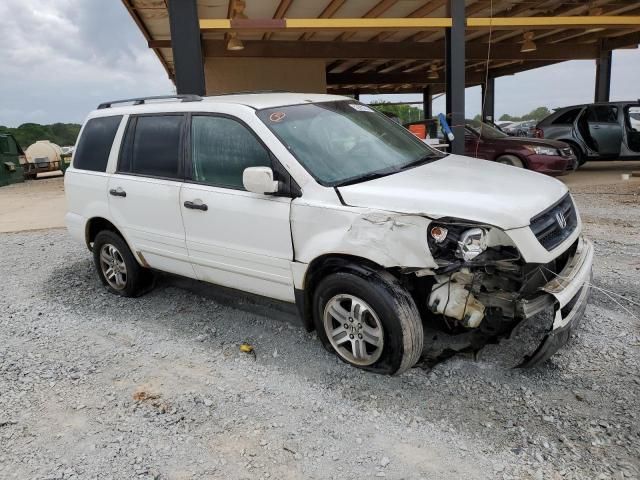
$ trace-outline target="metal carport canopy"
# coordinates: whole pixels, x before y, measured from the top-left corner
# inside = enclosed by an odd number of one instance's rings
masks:
[[[599,68],[598,100],[608,96],[611,63],[609,51],[619,48],[636,48],[640,40],[640,2],[631,0],[294,0],[122,0],[181,93],[204,93],[202,57],[241,58],[315,58],[324,60],[328,93],[411,93],[428,92],[430,96],[447,90],[453,102],[448,111],[459,118],[464,111],[463,87],[483,84],[495,78],[572,59],[593,59]],[[244,49],[229,50],[229,38],[239,39]],[[170,23],[170,10],[174,18]]]

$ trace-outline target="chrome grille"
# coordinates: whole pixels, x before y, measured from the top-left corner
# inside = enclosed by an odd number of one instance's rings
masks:
[[[572,234],[577,225],[577,213],[570,195],[567,193],[561,200],[544,211],[532,218],[530,222],[530,228],[540,243],[549,251],[555,248]]]

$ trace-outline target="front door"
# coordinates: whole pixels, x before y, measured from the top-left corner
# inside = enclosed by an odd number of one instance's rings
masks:
[[[593,141],[592,145],[597,152],[602,156],[608,156],[613,157],[619,155],[622,142],[622,127],[618,118],[618,107],[610,105],[592,105],[587,108],[585,112],[589,135]]]
[[[226,116],[193,114],[190,123],[190,161],[187,168],[188,179],[182,189],[180,201],[185,228],[188,252],[198,278],[205,281],[286,301],[294,302],[294,292],[291,266],[293,251],[290,229],[290,198],[250,193],[243,188],[242,177],[243,169],[254,166],[272,166],[272,158],[267,149],[247,126],[236,119]]]
[[[183,177],[182,134],[185,123],[185,116],[181,114],[134,115],[129,119],[117,171],[110,179],[108,188],[109,206],[112,217],[140,259],[149,266],[156,269],[190,277],[195,276],[187,253],[180,201],[180,192]]]

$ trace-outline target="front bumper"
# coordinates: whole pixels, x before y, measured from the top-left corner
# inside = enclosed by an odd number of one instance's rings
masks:
[[[527,158],[530,169],[534,171],[552,176],[560,176],[568,174],[575,170],[577,163],[575,156],[552,156],[533,154],[527,157]]]
[[[520,314],[525,320],[552,307],[554,312],[553,322],[537,349],[523,360],[519,367],[531,367],[545,361],[567,342],[572,332],[578,325],[584,314],[590,293],[594,252],[593,244],[587,239],[580,237],[576,252],[559,274],[541,289],[544,293],[535,298],[521,303],[519,307]]]

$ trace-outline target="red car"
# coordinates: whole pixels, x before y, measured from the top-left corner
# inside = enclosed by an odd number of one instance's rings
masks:
[[[558,141],[533,138],[511,137],[494,126],[487,123],[476,121],[467,121],[465,128],[465,155],[490,160],[518,167],[525,168],[541,173],[554,176],[564,175],[573,171],[577,168],[577,160],[568,144]],[[421,122],[413,122],[404,126],[408,127],[421,123],[426,125],[429,132],[433,131],[433,120],[426,120]],[[415,127],[410,129],[415,132]]]

